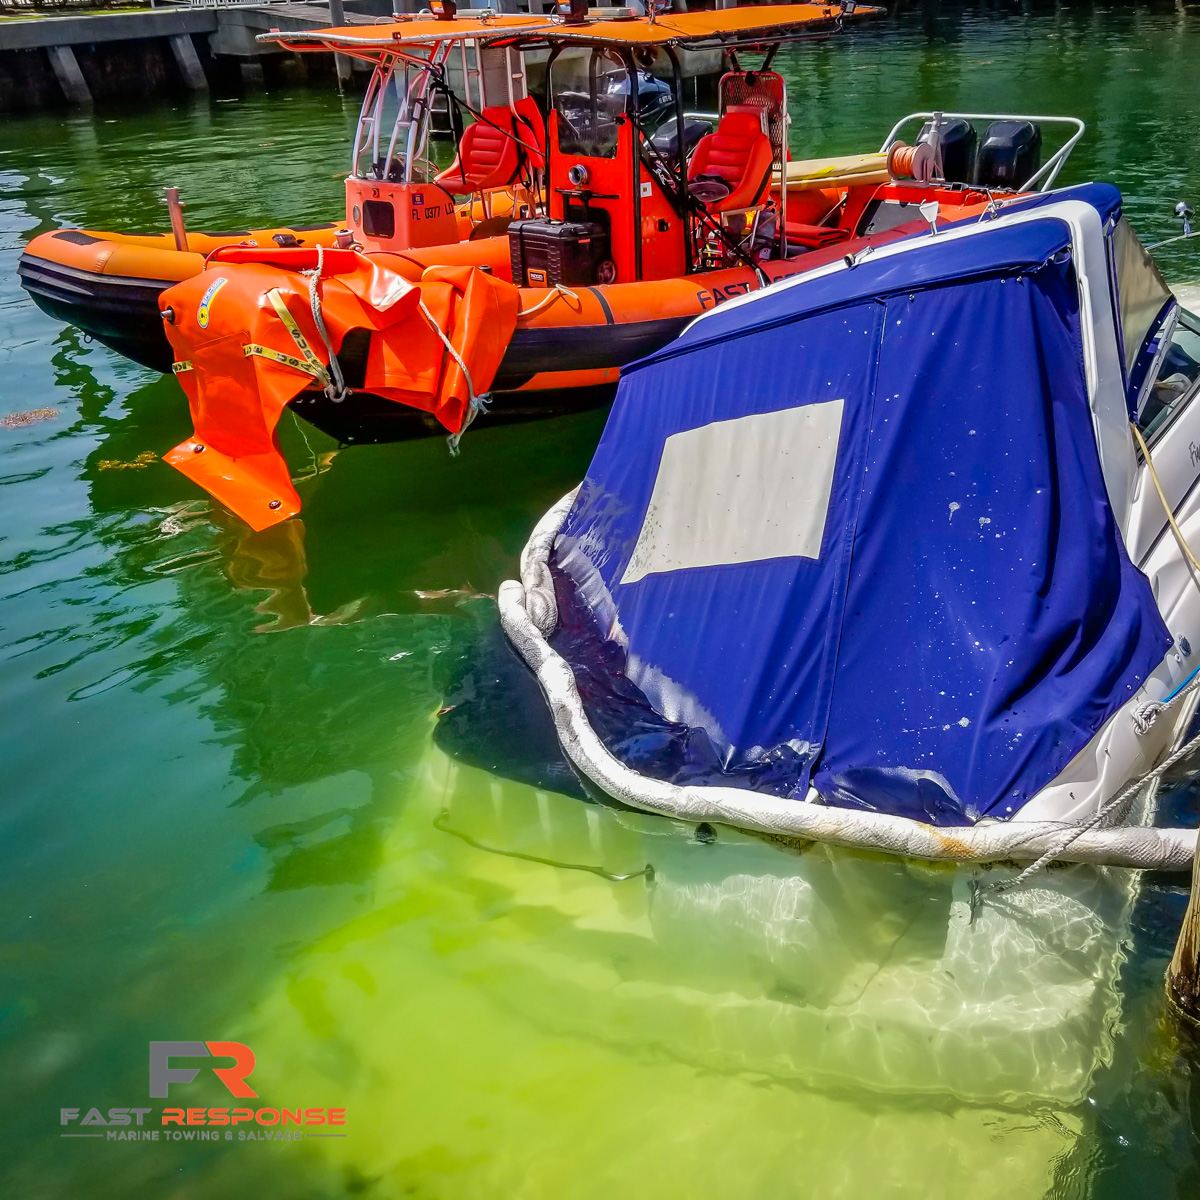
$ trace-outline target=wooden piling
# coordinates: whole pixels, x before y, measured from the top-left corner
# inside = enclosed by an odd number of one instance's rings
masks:
[[[339,90],[351,81],[351,62],[348,57],[340,54],[334,54],[335,67]],[[330,22],[333,27],[341,27],[346,24],[343,0],[328,0]]]
[[[164,190],[175,247],[179,251],[187,251],[188,247],[185,224],[178,189],[174,187],[168,187]]]
[[[1200,852],[1193,858],[1191,890],[1186,911],[1173,956],[1167,971],[1166,988],[1168,1000],[1177,1013],[1191,1024],[1200,1027]]]

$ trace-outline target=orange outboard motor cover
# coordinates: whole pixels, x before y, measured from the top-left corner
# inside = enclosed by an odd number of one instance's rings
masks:
[[[160,305],[175,358],[174,370],[188,398],[196,434],[170,451],[165,459],[258,530],[298,513],[301,505],[274,434],[286,404],[307,388],[336,388],[326,342],[313,316],[311,291],[318,262],[317,249],[259,250],[237,247],[211,256],[207,270],[161,293]],[[471,400],[489,387],[517,322],[518,289],[470,267],[427,269],[419,284],[392,268],[351,250],[323,250],[316,292],[325,333],[336,354],[350,329],[371,330],[364,390],[432,413],[452,433],[460,433],[471,414]]]

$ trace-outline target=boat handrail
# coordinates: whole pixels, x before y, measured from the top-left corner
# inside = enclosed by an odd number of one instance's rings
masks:
[[[1064,144],[1024,183],[1016,190],[1029,192],[1036,184],[1039,191],[1048,191],[1071,153],[1085,131],[1086,125],[1081,119],[1073,117],[1019,114],[974,113],[943,111],[935,112],[911,112],[895,124],[881,147],[881,153],[886,153],[895,142],[901,129],[910,122],[931,120],[935,117],[973,121],[1027,121],[1039,126],[1046,124],[1058,124],[1073,127],[1074,131]]]

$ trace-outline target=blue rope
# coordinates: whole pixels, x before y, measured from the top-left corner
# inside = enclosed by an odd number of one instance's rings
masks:
[[[1200,672],[1200,666],[1199,666],[1189,675],[1167,696],[1163,700],[1159,702],[1164,705],[1168,704],[1176,698],[1196,677]]]

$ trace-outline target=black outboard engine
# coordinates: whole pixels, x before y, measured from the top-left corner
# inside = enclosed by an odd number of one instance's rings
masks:
[[[644,126],[652,126],[674,110],[674,95],[670,86],[647,71],[638,71],[637,76],[637,106],[639,118]]]
[[[675,118],[671,117],[659,127],[650,140],[655,149],[672,160],[677,157],[679,152]],[[712,123],[707,120],[689,117],[684,118],[684,134],[685,152],[689,153],[702,137],[712,132]]]
[[[1041,128],[1028,121],[999,120],[994,122],[988,127],[976,157],[974,182],[982,186],[1012,189],[1020,187],[1034,175],[1040,166],[1042,138]]]
[[[947,182],[970,183],[977,138],[975,130],[968,120],[960,118],[942,118],[937,125],[937,139],[940,143],[943,177]],[[923,126],[916,140],[917,144],[934,142],[934,124],[931,120]]]

